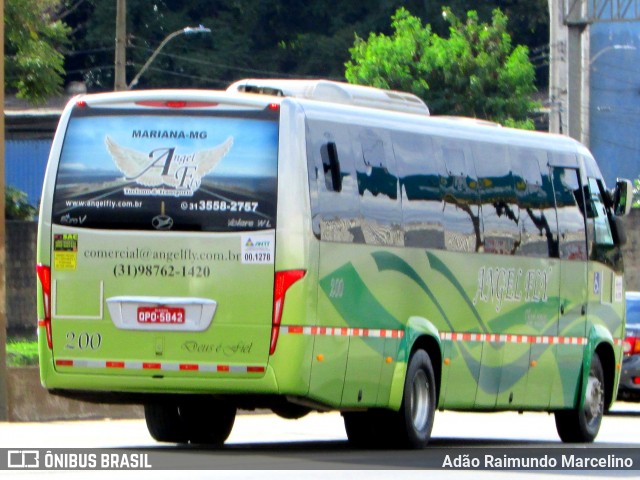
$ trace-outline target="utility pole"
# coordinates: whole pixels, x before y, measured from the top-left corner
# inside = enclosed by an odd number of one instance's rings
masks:
[[[568,134],[568,106],[567,102],[568,88],[567,47],[568,39],[567,30],[564,24],[564,19],[563,4],[562,0],[549,0],[550,26],[550,71],[549,94],[550,108],[549,125],[549,129],[551,133]]]
[[[568,10],[564,20],[568,33],[568,90],[569,126],[568,135],[588,146],[588,127],[589,117],[588,113],[589,91],[589,69],[590,21],[587,14],[587,4],[584,0],[567,6]]]
[[[117,0],[116,27],[115,52],[114,91],[127,90],[126,74],[126,0]]]
[[[6,313],[6,284],[5,267],[6,263],[5,232],[5,147],[4,92],[4,0],[0,0],[0,10],[2,18],[0,22],[0,83],[3,88],[0,97],[0,104],[4,108],[0,119],[0,421],[6,421],[8,417],[8,374],[6,360],[6,334],[7,330]]]
[[[584,143],[588,142],[588,113],[589,89],[588,66],[589,44],[589,21],[586,2],[579,0],[570,2],[566,0],[549,0],[550,24],[550,82],[549,87],[550,111],[549,126],[550,132],[564,134]]]
[[[550,101],[551,105],[550,124],[550,132],[568,135],[580,141],[588,147],[589,141],[590,62],[590,24],[599,20],[595,14],[608,12],[597,0],[593,4],[593,11],[589,10],[586,0],[549,0],[550,16],[550,42],[551,48],[550,71]]]

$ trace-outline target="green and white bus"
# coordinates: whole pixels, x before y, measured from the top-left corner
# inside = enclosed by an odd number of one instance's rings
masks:
[[[432,117],[417,96],[325,81],[244,80],[223,92],[186,90],[107,93],[77,97],[65,109],[52,145],[40,208],[37,260],[40,370],[43,385],[54,394],[96,402],[143,404],[149,432],[157,441],[222,444],[229,435],[238,409],[268,408],[287,418],[298,418],[311,411],[341,411],[349,441],[358,446],[424,447],[429,441],[435,410],[516,411],[554,411],[560,439],[570,442],[594,441],[604,412],[616,397],[625,320],[621,216],[629,211],[631,191],[628,180],[607,191],[595,161],[586,148],[570,138],[516,130],[466,119]]]

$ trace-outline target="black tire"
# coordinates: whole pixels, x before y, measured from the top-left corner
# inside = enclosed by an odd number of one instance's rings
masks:
[[[410,359],[405,380],[402,403],[399,411],[393,413],[395,418],[390,425],[390,437],[395,439],[398,446],[417,449],[426,447],[430,438],[436,406],[436,386],[432,363],[428,354],[423,350],[417,350]]]
[[[283,405],[278,405],[271,407],[272,412],[278,416],[282,418],[290,420],[294,420],[302,418],[307,415],[311,412],[310,408],[290,403]]]
[[[180,443],[188,443],[188,437],[180,418],[178,406],[174,404],[145,404],[144,409],[146,424],[149,432],[153,439],[159,442]]]
[[[381,410],[374,409],[364,412],[344,412],[343,416],[347,437],[352,445],[359,448],[425,448],[430,438],[436,406],[436,391],[435,378],[430,357],[424,350],[417,350],[410,359],[403,389],[403,400],[399,411]]]
[[[381,416],[372,411],[364,412],[345,412],[342,414],[346,433],[350,444],[357,448],[373,448],[383,446],[380,437],[382,433],[379,422]]]
[[[200,402],[184,405],[180,407],[180,415],[185,429],[189,438],[190,443],[197,444],[203,444],[211,446],[221,446],[228,438],[232,430],[234,423],[237,410],[236,407],[226,402],[213,400],[214,401]]]
[[[598,433],[605,410],[605,388],[603,368],[598,355],[594,353],[591,364],[583,401],[583,406],[572,410],[555,411],[555,419],[557,431],[562,441],[568,443],[588,443],[593,442]]]
[[[236,417],[236,407],[228,403],[209,398],[205,400],[184,401],[179,404],[172,403],[154,404],[148,404],[144,407],[147,426],[149,433],[156,441],[174,443],[189,443],[219,446],[225,442],[231,431]]]

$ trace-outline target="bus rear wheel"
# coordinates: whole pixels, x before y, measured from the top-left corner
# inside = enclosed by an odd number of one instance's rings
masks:
[[[146,424],[149,432],[153,439],[159,442],[178,443],[188,443],[188,437],[181,420],[178,406],[175,404],[145,404],[144,409]]]
[[[144,409],[148,431],[155,440],[162,442],[203,444],[215,446],[219,446],[223,444],[230,434],[235,420],[236,412],[236,407],[226,402],[208,398],[207,400],[187,401],[179,403],[147,404]]]
[[[429,440],[433,424],[436,405],[436,388],[434,372],[429,354],[423,350],[417,350],[410,359],[405,380],[402,403],[399,411],[392,414],[393,422],[389,426],[389,432],[397,445],[410,448],[425,448]]]
[[[403,389],[403,399],[400,409],[396,412],[388,410],[372,410],[365,412],[347,412],[343,413],[345,428],[350,443],[357,447],[372,448],[424,448],[429,441],[433,424],[436,405],[436,386],[432,363],[428,354],[423,350],[417,350],[410,359]]]
[[[555,415],[556,427],[561,440],[568,443],[593,442],[597,436],[603,416],[605,407],[605,388],[603,368],[600,360],[598,354],[594,353],[586,385],[582,407],[571,410],[556,411]]]

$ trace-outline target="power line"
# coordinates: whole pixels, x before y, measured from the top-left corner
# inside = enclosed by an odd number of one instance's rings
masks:
[[[173,76],[195,80],[201,80],[206,82],[210,82],[225,86],[229,84],[229,80],[216,79],[209,77],[188,74],[184,73],[180,73],[172,70],[168,70],[155,67],[148,67],[149,70]],[[137,67],[142,65],[133,63],[132,65]]]
[[[316,76],[305,76],[298,74],[290,74],[278,71],[273,71],[244,67],[242,67],[208,61],[197,58],[161,52],[157,55],[160,57],[167,57],[175,60],[188,62],[197,64],[242,72],[264,75],[293,78],[319,78]],[[130,48],[152,52],[153,50],[146,47],[136,46],[134,45]]]

